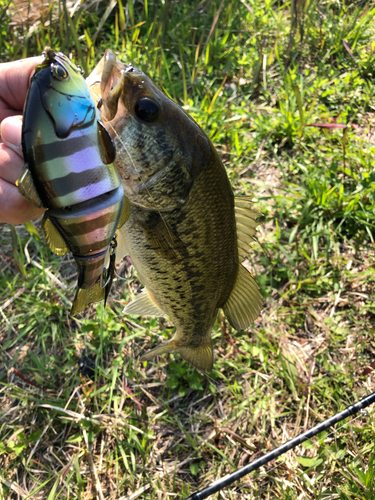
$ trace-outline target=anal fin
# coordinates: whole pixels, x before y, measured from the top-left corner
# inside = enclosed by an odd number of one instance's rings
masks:
[[[124,308],[123,313],[126,314],[131,314],[144,316],[161,317],[168,317],[156,304],[153,300],[148,291],[145,289],[138,295]]]
[[[240,263],[234,287],[230,296],[224,305],[223,310],[230,324],[237,330],[246,329],[258,316],[262,308],[263,300],[258,285],[247,269]]]

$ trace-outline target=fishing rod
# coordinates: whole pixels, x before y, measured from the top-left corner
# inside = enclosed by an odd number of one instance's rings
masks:
[[[189,496],[186,500],[202,500],[222,489],[273,460],[307,440],[350,416],[354,415],[375,402],[375,392],[361,400],[315,426],[267,453],[253,461],[247,465],[216,481],[207,487]]]

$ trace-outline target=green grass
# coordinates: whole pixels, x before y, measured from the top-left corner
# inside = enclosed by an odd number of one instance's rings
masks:
[[[374,361],[375,341],[373,289],[375,285],[373,135],[375,48],[374,8],[370,2],[337,2],[313,0],[302,2],[211,0],[144,2],[118,1],[109,12],[107,2],[77,4],[73,16],[62,1],[36,13],[29,23],[18,21],[12,5],[0,0],[0,52],[1,62],[39,54],[46,44],[64,51],[89,72],[108,46],[143,70],[201,124],[219,150],[236,193],[253,195],[256,209],[265,215],[249,259],[265,299],[264,311],[248,331],[235,332],[220,315],[214,329],[216,360],[213,372],[202,376],[179,358],[165,357],[158,363],[140,364],[139,355],[174,332],[170,322],[153,319],[130,320],[121,314],[122,307],[141,287],[136,280],[130,285],[117,283],[107,308],[89,308],[81,321],[68,317],[76,279],[73,259],[54,257],[44,243],[40,226],[1,226],[0,233],[0,498],[85,499],[183,498],[337,412],[374,390],[374,374],[362,372]],[[366,414],[340,425],[231,486],[214,498],[275,499],[375,499],[373,463],[375,458],[372,408]],[[350,126],[333,131],[311,125],[336,122]]]

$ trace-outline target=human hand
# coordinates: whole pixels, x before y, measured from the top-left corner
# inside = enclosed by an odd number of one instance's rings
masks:
[[[25,200],[19,192],[15,183],[25,163],[23,157],[21,142],[22,122],[22,113],[31,77],[37,64],[42,62],[43,57],[36,57],[13,62],[0,64],[0,223],[5,222],[13,224],[19,224],[36,218],[43,214],[44,209],[39,209]]]

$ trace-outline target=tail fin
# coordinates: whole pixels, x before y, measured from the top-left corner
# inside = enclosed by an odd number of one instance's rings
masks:
[[[184,360],[200,371],[211,371],[213,366],[213,349],[211,339],[208,343],[198,346],[176,346],[175,340],[173,338],[165,343],[164,343],[149,351],[141,357],[141,361],[147,361],[151,359],[155,356],[167,353],[180,354]]]
[[[88,289],[83,289],[78,287],[76,293],[71,310],[70,315],[73,317],[85,309],[90,303],[94,303],[99,302],[105,298],[105,288],[100,287],[99,283]]]

